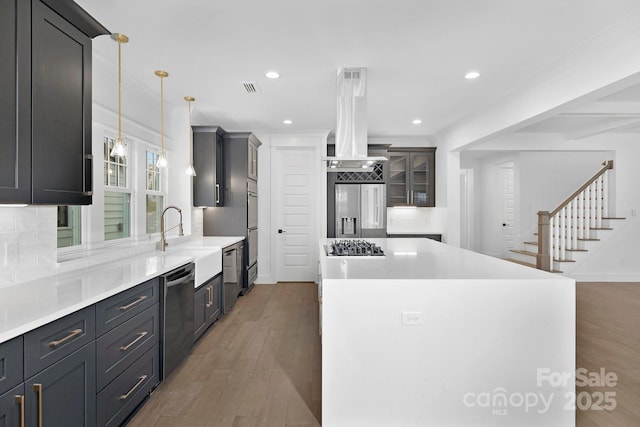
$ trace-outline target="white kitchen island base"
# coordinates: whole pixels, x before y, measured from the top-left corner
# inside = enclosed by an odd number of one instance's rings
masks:
[[[425,239],[373,239],[385,249],[385,259],[355,259],[327,257],[321,249],[322,297],[322,426],[575,426],[575,411],[571,408],[575,367],[575,281]]]

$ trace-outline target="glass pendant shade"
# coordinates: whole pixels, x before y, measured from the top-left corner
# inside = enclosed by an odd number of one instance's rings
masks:
[[[121,137],[118,137],[115,144],[112,149],[110,153],[111,157],[125,157],[126,155],[126,150],[125,148]]]
[[[192,165],[193,164],[189,164],[185,170],[184,174],[187,176],[196,176],[196,173]]]
[[[164,168],[167,167],[168,163],[166,157],[163,155],[165,154],[161,154],[158,159],[156,163],[156,166],[160,168]]]

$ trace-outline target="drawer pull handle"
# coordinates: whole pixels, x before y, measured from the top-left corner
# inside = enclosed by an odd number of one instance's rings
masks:
[[[147,375],[142,375],[144,376],[139,377],[139,381],[125,394],[120,396],[120,400],[126,400],[147,378]]]
[[[36,393],[37,393],[38,397],[37,396],[38,402],[38,427],[42,427],[43,423],[42,418],[42,394],[43,388],[42,384],[33,384],[33,388]]]
[[[146,299],[147,297],[146,295],[142,295],[136,300],[127,305],[118,307],[121,311],[125,311],[138,304]]]
[[[55,341],[49,342],[49,346],[52,347],[56,347],[61,344],[65,342],[82,333],[82,329],[74,329],[65,337],[59,340]]]
[[[132,342],[125,346],[121,346],[120,349],[121,351],[125,351],[127,350],[136,343],[143,338],[149,333],[145,331],[144,332],[138,333],[138,337],[133,340]]]
[[[25,410],[24,406],[25,400],[25,396],[23,395],[16,395],[15,398],[15,403],[19,405],[20,405],[20,427],[25,427]]]

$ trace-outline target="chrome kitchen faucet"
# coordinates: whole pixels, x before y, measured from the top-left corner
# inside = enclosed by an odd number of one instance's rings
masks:
[[[161,251],[165,251],[166,247],[168,244],[166,240],[165,233],[175,228],[175,227],[179,227],[179,236],[184,236],[183,232],[182,213],[181,209],[175,206],[169,206],[164,209],[161,215],[160,222],[161,243],[160,241]],[[179,224],[175,225],[169,229],[165,229],[164,216],[168,209],[173,209],[177,210],[180,216]]]

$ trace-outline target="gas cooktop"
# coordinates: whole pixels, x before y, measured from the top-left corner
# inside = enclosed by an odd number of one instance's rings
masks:
[[[341,257],[339,256],[372,257],[383,257],[385,256],[382,248],[371,242],[364,240],[337,240],[325,246],[327,256],[334,256]]]

